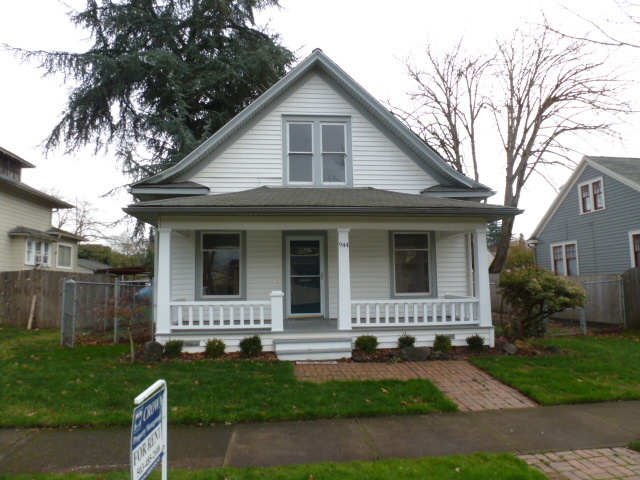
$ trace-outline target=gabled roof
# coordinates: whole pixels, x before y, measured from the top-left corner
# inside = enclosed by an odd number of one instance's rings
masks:
[[[187,172],[206,160],[209,155],[254,118],[285,95],[304,77],[311,72],[318,72],[326,76],[345,92],[353,102],[385,127],[415,156],[425,169],[442,184],[464,188],[478,188],[487,192],[487,196],[492,194],[491,189],[459,173],[452,168],[430,147],[422,141],[320,50],[316,49],[286,75],[240,113],[177,164],[155,175],[132,185],[131,190],[135,194],[137,189],[144,185],[169,183],[180,179]]]
[[[34,200],[38,200],[51,208],[74,208],[73,205],[40,191],[21,182],[1,174],[0,175],[0,188],[5,188],[8,190],[13,192],[18,195],[23,195]]]
[[[35,166],[29,162],[28,162],[17,155],[1,147],[0,148],[0,157],[6,157],[18,162],[22,168],[34,168]]]
[[[361,188],[308,188],[269,187],[265,186],[245,191],[223,194],[169,199],[137,203],[127,206],[125,212],[150,223],[155,223],[159,214],[201,215],[323,215],[392,215],[450,217],[480,217],[492,220],[516,215],[523,212],[515,208],[482,203],[393,192],[369,187]]]
[[[8,236],[13,236],[34,237],[49,241],[59,241],[62,239],[69,240],[77,242],[86,240],[85,238],[57,228],[52,227],[45,232],[31,228],[22,226],[18,226],[8,232]]]
[[[568,194],[575,185],[577,180],[588,165],[632,188],[640,192],[640,158],[622,157],[584,156],[560,191],[535,229],[530,238],[532,240],[536,240],[544,229]]]

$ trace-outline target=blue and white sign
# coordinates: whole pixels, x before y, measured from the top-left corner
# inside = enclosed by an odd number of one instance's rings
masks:
[[[166,385],[163,380],[159,380],[134,400],[138,406],[134,408],[131,437],[131,480],[144,480],[158,465],[162,460],[163,466],[163,478],[166,478],[166,440],[167,436],[166,425],[167,400]]]

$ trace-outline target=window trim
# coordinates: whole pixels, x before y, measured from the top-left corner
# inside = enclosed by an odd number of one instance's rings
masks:
[[[632,237],[640,235],[640,230],[635,230],[633,231],[629,231],[628,234],[629,241],[630,255],[630,264],[631,268],[635,268],[640,267],[640,265],[635,265],[634,245],[634,241]]]
[[[549,245],[550,251],[550,257],[551,269],[554,273],[559,274],[555,269],[554,247],[562,247],[563,259],[563,265],[565,269],[565,274],[562,276],[576,276],[580,275],[579,247],[577,240],[570,240],[572,241],[557,242]],[[573,275],[568,275],[567,261],[566,252],[566,245],[575,245],[576,253],[576,264],[577,272]]]
[[[39,265],[49,267],[51,263],[51,242],[40,240],[34,237],[27,237],[25,243],[25,265],[35,266]],[[48,250],[47,255],[47,261],[40,264],[36,263],[36,255],[35,242],[40,241],[42,246],[48,246],[43,250]],[[30,242],[33,247],[31,250],[32,252],[31,259],[29,254],[30,252],[29,246]],[[41,256],[44,253],[41,251]]]
[[[578,193],[578,199],[580,214],[581,215],[593,213],[597,211],[601,211],[606,209],[605,193],[604,182],[602,175],[601,177],[597,177],[581,183],[577,185]],[[596,209],[595,203],[594,190],[593,185],[599,181],[601,185],[602,207]],[[589,198],[591,199],[592,207],[590,210],[584,210],[583,200],[582,193],[582,188],[588,185],[589,193]]]
[[[340,188],[353,187],[352,127],[351,116],[321,115],[282,115],[282,168],[283,186],[293,187]],[[312,124],[312,182],[293,182],[289,180],[289,124],[302,123]],[[345,182],[323,182],[322,145],[322,127],[324,125],[344,125],[345,131]]]
[[[195,284],[195,296],[196,300],[204,300],[209,301],[213,300],[230,301],[247,299],[247,267],[246,254],[247,250],[246,245],[246,231],[234,230],[200,230],[196,232],[196,247],[195,251],[196,259],[196,266],[195,271],[196,275]],[[204,234],[240,234],[240,272],[239,295],[203,295],[203,262],[202,239]]]
[[[63,269],[71,270],[73,267],[73,245],[68,243],[57,243],[56,250],[56,268]],[[60,265],[60,247],[68,247],[70,250],[69,266],[66,266]]]
[[[390,298],[395,299],[405,299],[414,297],[423,298],[438,298],[437,285],[436,244],[434,231],[388,231],[389,242],[390,294]],[[395,235],[401,235],[403,234],[427,234],[429,241],[429,267],[429,292],[421,293],[396,293],[395,263]]]

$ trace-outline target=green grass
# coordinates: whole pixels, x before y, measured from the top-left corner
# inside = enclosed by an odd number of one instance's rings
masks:
[[[636,440],[638,441],[632,441],[628,444],[628,448],[640,452],[640,440]]]
[[[0,427],[130,425],[134,397],[158,379],[165,379],[168,385],[169,405],[169,422],[175,424],[206,424],[228,422],[267,421],[412,414],[421,414],[439,411],[456,411],[457,407],[427,380],[395,381],[354,381],[317,384],[296,381],[292,364],[285,362],[203,360],[190,362],[172,360],[154,364],[131,363],[122,361],[128,347],[124,345],[80,346],[73,350],[59,347],[59,333],[55,331],[29,331],[2,327],[0,331],[0,387],[3,391],[0,406]]]
[[[305,480],[323,480],[327,479],[336,480],[421,480],[425,479],[456,480],[463,478],[467,480],[491,480],[495,479],[506,480],[543,480],[547,478],[541,473],[529,467],[525,462],[510,454],[476,454],[463,456],[435,457],[412,460],[384,460],[375,462],[327,463],[279,467],[234,469],[228,468],[199,471],[170,471],[168,476],[173,480]],[[14,475],[1,476],[3,480],[122,480],[129,479],[129,472],[96,475],[60,474]],[[154,472],[150,478],[155,480],[159,478],[158,472]]]
[[[640,335],[632,332],[622,337],[606,337],[602,336],[561,338],[542,340],[535,340],[539,343],[560,348],[567,353],[541,357],[479,357],[470,360],[475,364],[495,377],[519,390],[541,404],[545,405],[640,399]]]

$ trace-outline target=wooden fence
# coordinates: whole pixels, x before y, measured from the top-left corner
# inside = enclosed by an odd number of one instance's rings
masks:
[[[81,273],[36,270],[26,270],[13,272],[0,272],[0,325],[19,327],[27,327],[31,314],[32,304],[34,308],[32,323],[33,328],[60,328],[61,324],[62,295],[64,279],[72,279],[76,281],[114,283],[116,279],[112,276]],[[80,304],[76,307],[81,310],[84,306]],[[85,300],[91,302],[90,297]]]
[[[587,294],[587,301],[585,306],[586,322],[616,325],[625,324],[625,308],[623,304],[623,280],[622,275],[613,275],[589,275],[573,276],[569,278],[579,283],[584,287]],[[512,313],[510,307],[503,302],[498,292],[497,284],[499,280],[500,274],[490,274],[492,312]],[[554,315],[554,318],[579,321],[581,313],[577,310],[573,310]]]

